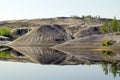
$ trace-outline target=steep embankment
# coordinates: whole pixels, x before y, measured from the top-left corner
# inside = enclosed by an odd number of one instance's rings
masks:
[[[12,42],[6,45],[12,46],[15,45],[36,45],[34,46],[41,45],[50,45],[59,44],[67,41],[72,39],[70,35],[68,34],[64,28],[58,25],[41,25],[41,26],[34,29],[28,33],[18,38]]]

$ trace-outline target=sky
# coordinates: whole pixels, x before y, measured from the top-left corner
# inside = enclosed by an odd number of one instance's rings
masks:
[[[41,18],[45,18],[60,17],[64,16],[68,17],[76,15],[79,16],[86,15],[99,16],[107,18],[112,18],[116,16],[119,20],[120,18],[120,0],[0,0],[0,19],[1,21],[4,20],[22,19],[28,19]]]

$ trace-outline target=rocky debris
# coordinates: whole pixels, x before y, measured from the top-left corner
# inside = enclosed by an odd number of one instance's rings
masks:
[[[62,26],[58,25],[40,25],[42,26],[38,27],[24,35],[18,38],[9,44],[10,45],[17,45],[15,44],[20,45],[42,45],[40,44],[46,45],[50,45],[59,44],[67,41],[72,39],[71,35],[66,32],[66,31]]]
[[[92,26],[90,27],[89,27],[81,29],[73,35],[74,38],[78,38],[92,35],[97,34],[101,34],[100,30],[100,26]]]
[[[15,39],[25,34],[31,30],[30,28],[16,28],[11,30],[11,34],[10,34],[13,39]]]

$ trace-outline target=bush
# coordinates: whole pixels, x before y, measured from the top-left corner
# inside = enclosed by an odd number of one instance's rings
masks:
[[[105,51],[102,51],[102,54],[105,56],[113,56],[115,54],[111,51],[105,50],[107,51],[103,50]]]
[[[0,51],[0,58],[3,59],[7,59],[11,58],[10,52],[8,51]]]
[[[103,40],[102,42],[102,46],[109,46],[113,45],[114,42],[115,44],[115,41],[111,40]]]
[[[1,27],[0,30],[0,36],[5,36],[9,37],[10,35],[10,28],[5,28]]]

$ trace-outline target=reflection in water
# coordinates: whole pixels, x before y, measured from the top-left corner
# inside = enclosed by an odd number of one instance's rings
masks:
[[[4,50],[5,51],[0,51],[0,59],[7,59],[11,58],[10,51]]]
[[[120,55],[119,51],[115,53],[111,51],[100,51],[86,50],[88,51],[84,50],[60,50],[60,51],[45,47],[44,48],[42,47],[13,47],[11,48],[6,50],[0,51],[0,59],[3,60],[9,61],[24,62],[36,63],[45,64],[53,64],[62,65],[85,64],[85,65],[100,64],[103,68],[103,72],[104,70],[105,74],[112,73],[114,76],[114,78],[117,74],[120,75]]]
[[[81,59],[85,61],[85,60],[89,62],[89,64],[100,64],[103,68],[103,70],[107,76],[108,73],[112,73],[114,76],[115,78],[117,74],[120,76],[120,52],[118,51],[113,51],[107,50],[101,51],[87,50],[81,50],[73,49],[69,50],[64,49],[59,51],[62,51],[70,55],[77,57],[79,61]]]
[[[114,62],[111,63],[107,62],[102,62],[101,64],[103,68],[103,70],[107,76],[109,74],[107,73],[112,73],[114,76],[115,78],[117,74],[120,76],[120,63]]]
[[[14,49],[21,53],[30,59],[34,62],[36,63],[47,64],[58,64],[64,61],[66,57],[66,54],[62,52],[48,48],[34,47],[16,47],[12,48]]]
[[[13,49],[7,47],[6,49],[6,47],[2,47],[0,50],[0,60],[5,61],[19,62],[33,62],[31,60],[22,54]]]
[[[103,50],[102,53],[104,56],[111,56],[115,55],[112,51],[108,50]]]
[[[59,50],[66,53],[69,55],[71,55],[77,57],[79,59],[85,60],[91,63],[95,63],[98,62],[96,63],[101,62],[105,62],[103,61],[108,62],[119,62],[120,60],[120,52],[118,51],[112,51],[114,52],[110,51],[98,51],[92,50],[86,49],[88,50],[84,49],[81,50],[77,49],[68,49],[70,50],[66,49],[62,49],[64,50]],[[108,55],[112,55],[110,56],[108,56]],[[107,55],[106,57],[105,55],[106,55]]]

